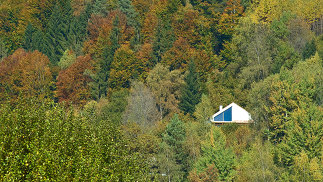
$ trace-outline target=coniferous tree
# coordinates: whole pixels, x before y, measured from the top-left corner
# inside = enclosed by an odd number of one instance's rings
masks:
[[[138,17],[138,13],[135,10],[130,0],[119,0],[119,7],[121,11],[121,12],[125,14],[127,18],[127,22],[130,26],[137,27],[139,24],[138,19],[137,21]]]
[[[119,48],[119,41],[118,39],[120,31],[118,27],[119,23],[119,19],[120,18],[116,17],[113,23],[114,28],[111,30],[110,37],[110,44],[105,47],[102,54],[102,57],[98,63],[98,66],[96,75],[94,75],[94,80],[96,81],[92,83],[92,94],[94,98],[99,99],[106,96],[107,95],[108,83],[109,76],[112,62],[113,62],[114,58],[115,51]]]
[[[0,63],[2,59],[6,57],[8,52],[5,44],[2,40],[0,37]]]
[[[154,65],[160,62],[161,62],[162,57],[165,52],[172,47],[173,43],[175,40],[175,39],[171,25],[169,20],[166,18],[159,20],[156,29],[156,36],[155,40],[153,44],[153,59]]]
[[[184,80],[185,80],[186,85],[184,87],[182,91],[182,96],[180,99],[179,107],[185,114],[190,113],[188,114],[193,114],[195,110],[195,106],[200,102],[201,95],[200,91],[200,87],[198,74],[196,71],[195,65],[193,61],[191,61],[189,65],[189,68],[188,73]]]
[[[34,50],[32,46],[33,44],[32,39],[33,41],[33,35],[36,31],[36,29],[31,25],[33,24],[29,23],[26,28],[24,38],[24,44],[23,48],[26,50],[31,51],[29,50]]]
[[[184,150],[184,143],[186,136],[184,124],[178,117],[178,115],[175,115],[167,126],[164,134],[163,135],[163,140],[161,144],[160,143],[161,152],[160,159],[162,160],[160,166],[162,173],[166,174],[168,178],[168,181],[182,181],[185,174],[186,154]]]
[[[92,13],[96,15],[105,16],[108,14],[108,10],[107,5],[108,7],[107,0],[96,0],[93,2],[92,9]]]
[[[82,45],[85,40],[86,40],[88,33],[87,29],[88,23],[88,21],[91,15],[92,9],[92,5],[89,3],[88,3],[85,8],[78,17],[73,17],[69,26],[68,35],[68,43],[73,50],[74,50],[77,55],[81,55],[83,45]]]
[[[57,4],[56,4],[49,20],[46,32],[45,38],[47,42],[47,46],[51,48],[48,49],[44,52],[50,59],[53,64],[57,64],[57,63],[62,55],[69,45],[68,40],[68,36],[69,26],[72,20],[72,8],[70,2],[70,1],[61,1]]]
[[[311,41],[306,43],[305,47],[302,54],[303,55],[303,59],[307,59],[314,55],[315,55],[316,49],[316,47],[314,39]]]

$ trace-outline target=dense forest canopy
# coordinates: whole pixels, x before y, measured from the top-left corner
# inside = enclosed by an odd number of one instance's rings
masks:
[[[188,181],[192,182],[213,181],[323,181],[323,0],[114,0],[1,0],[0,8],[0,181]],[[247,125],[228,124],[219,126],[210,123],[209,119],[218,109],[220,105],[226,106],[233,101],[250,112],[254,123]]]

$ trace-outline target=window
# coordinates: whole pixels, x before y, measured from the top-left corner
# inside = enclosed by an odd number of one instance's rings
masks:
[[[226,110],[220,114],[214,117],[214,121],[232,121],[232,107],[230,107],[230,108]]]
[[[232,107],[231,107],[225,111],[224,114],[224,121],[232,121]]]
[[[222,121],[225,119],[223,118],[224,114],[222,113],[218,115],[219,116],[214,117],[214,121]]]

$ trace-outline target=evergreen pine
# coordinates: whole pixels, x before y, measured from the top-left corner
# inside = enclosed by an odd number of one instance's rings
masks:
[[[54,9],[52,13],[47,26],[45,38],[47,42],[47,46],[51,47],[44,52],[47,56],[48,56],[52,63],[57,64],[60,59],[60,58],[68,47],[69,45],[68,40],[68,36],[69,26],[73,18],[72,12],[72,8],[69,0],[67,1],[59,1],[59,3],[55,5]]]
[[[195,110],[195,106],[200,102],[201,95],[200,91],[200,87],[198,74],[196,71],[195,65],[193,61],[191,61],[189,65],[189,68],[188,73],[184,80],[185,80],[186,85],[184,87],[182,91],[182,96],[180,100],[179,107],[186,115],[188,113],[193,114]]]
[[[6,57],[7,57],[7,55],[8,51],[4,42],[0,37],[0,63],[2,59]]]
[[[153,44],[153,59],[154,65],[160,62],[161,62],[162,57],[165,52],[172,47],[172,45],[175,40],[175,36],[174,36],[172,28],[170,22],[167,18],[164,18],[164,20],[160,19],[158,22],[156,29],[156,36],[155,40]]]
[[[304,60],[309,58],[315,55],[316,49],[316,47],[314,39],[312,40],[311,41],[306,43],[305,47],[302,54],[303,56],[303,58]]]
[[[127,22],[130,26],[134,27],[138,27],[139,25],[138,18],[138,14],[135,10],[130,0],[119,0],[119,7],[121,11],[121,12],[125,14],[127,18]]]
[[[184,124],[178,117],[178,115],[174,115],[170,122],[167,126],[162,138],[162,143],[160,144],[161,152],[160,159],[162,160],[160,165],[162,173],[167,175],[169,181],[183,181],[185,174],[186,170],[186,162],[187,156],[184,148],[184,144],[186,137],[185,128]]]
[[[118,39],[120,31],[118,27],[119,21],[118,17],[116,17],[113,23],[114,28],[111,30],[110,37],[110,44],[105,47],[102,54],[102,57],[98,63],[98,68],[96,75],[94,75],[94,79],[96,83],[91,83],[93,84],[92,93],[94,97],[94,98],[99,99],[106,96],[107,95],[108,83],[109,76],[112,62],[113,62],[115,52],[119,47],[119,41]]]
[[[92,6],[92,10],[93,14],[102,16],[106,16],[108,13],[108,7],[107,0],[95,0]]]
[[[34,34],[36,30],[31,24],[32,23],[29,23],[26,28],[24,38],[24,43],[23,47],[24,49],[29,51],[32,50],[33,50],[32,44],[33,34]]]

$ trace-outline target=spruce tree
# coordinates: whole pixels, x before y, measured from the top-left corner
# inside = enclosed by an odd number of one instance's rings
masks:
[[[169,19],[166,17],[162,19],[159,19],[156,29],[156,36],[155,40],[153,44],[153,61],[154,65],[160,62],[161,62],[162,57],[165,52],[172,47],[174,40],[175,42],[175,38]]]
[[[7,57],[7,55],[8,51],[4,42],[0,37],[0,63],[2,59],[6,57]]]
[[[96,15],[105,16],[108,14],[108,7],[107,0],[96,0],[93,2],[92,9],[92,13]]]
[[[34,34],[36,30],[32,25],[33,24],[29,23],[26,28],[24,38],[24,43],[23,47],[24,49],[29,51],[33,50],[32,44],[33,34]]]
[[[107,95],[108,83],[109,76],[112,62],[113,62],[114,58],[115,51],[119,48],[119,41],[118,39],[120,31],[118,27],[119,22],[119,18],[117,17],[116,17],[113,23],[114,28],[111,30],[110,37],[110,44],[106,45],[106,46],[103,51],[102,56],[99,61],[98,63],[97,72],[95,76],[94,74],[94,79],[96,83],[91,83],[93,84],[92,89],[92,94],[94,98],[99,99],[106,96]]]
[[[45,38],[47,42],[47,46],[51,48],[44,52],[50,59],[53,64],[57,64],[60,58],[68,47],[69,45],[68,40],[68,36],[69,26],[73,18],[72,11],[73,13],[72,8],[69,0],[65,1],[59,1],[55,6],[51,15],[46,29],[46,33]]]
[[[80,16],[76,17],[72,17],[71,23],[69,24],[68,37],[67,35],[68,43],[69,44],[71,49],[73,49],[76,54],[77,55],[81,55],[82,51],[82,45],[85,40],[86,40],[88,33],[87,31],[88,21],[91,15],[92,9],[92,8],[91,4],[87,4],[84,11],[82,12],[81,12]]]
[[[185,114],[190,113],[188,114],[193,114],[195,110],[195,106],[200,102],[201,95],[200,90],[199,77],[197,72],[196,71],[195,65],[193,61],[192,60],[189,64],[189,68],[188,73],[184,80],[185,80],[186,85],[184,87],[182,91],[182,96],[180,100],[179,107]]]
[[[186,138],[185,127],[183,122],[179,119],[177,115],[174,115],[170,122],[167,126],[162,138],[162,142],[160,145],[160,149],[161,149],[159,157],[160,161],[160,168],[161,172],[167,175],[168,181],[183,181],[185,174],[187,171],[186,165],[187,163],[187,156],[184,147],[184,143]]]

